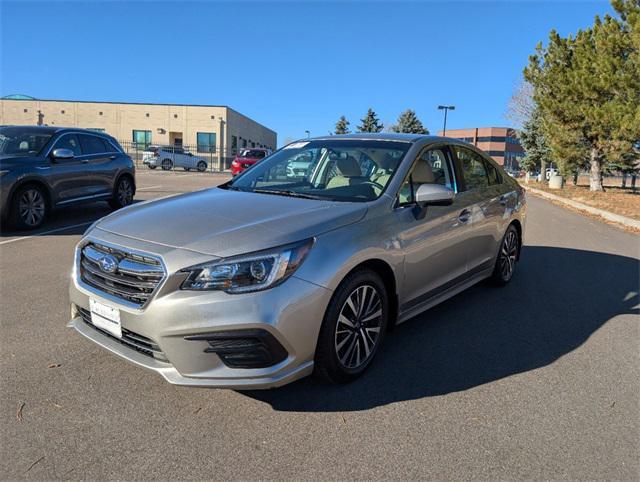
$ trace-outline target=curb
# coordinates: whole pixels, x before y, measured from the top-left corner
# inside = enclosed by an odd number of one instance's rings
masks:
[[[559,196],[524,185],[520,184],[523,188],[532,193],[541,197],[556,201],[582,211],[597,215],[608,220],[622,225],[628,227],[640,230],[640,221],[624,216],[616,214],[581,203],[561,196]]]

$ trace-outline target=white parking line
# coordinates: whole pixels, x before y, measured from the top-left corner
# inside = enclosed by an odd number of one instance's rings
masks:
[[[93,220],[86,222],[69,226],[66,226],[38,233],[28,236],[24,236],[3,241],[0,241],[0,245],[8,244],[14,242],[22,240],[54,233],[79,227],[91,224],[95,221]]]
[[[138,188],[137,191],[141,191],[148,190],[156,188],[162,187],[162,185],[153,185],[155,186],[150,186],[142,188]]]

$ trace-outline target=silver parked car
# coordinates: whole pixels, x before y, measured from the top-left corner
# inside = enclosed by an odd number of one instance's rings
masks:
[[[192,153],[180,146],[149,146],[143,152],[142,160],[144,165],[147,165],[150,169],[154,169],[159,166],[164,170],[171,170],[177,167],[187,170],[195,169],[201,172],[206,171],[208,165],[205,159],[201,157],[192,155]]]
[[[313,373],[333,382],[347,382],[359,376],[370,366],[389,328],[487,278],[504,285],[512,278],[521,249],[526,204],[522,188],[484,153],[462,141],[429,136],[392,134],[359,134],[311,139],[290,144],[221,187],[133,206],[104,217],[90,228],[77,246],[70,292],[72,319],[69,324],[89,339],[125,359],[163,375],[170,383],[194,386],[242,388],[271,388]],[[290,160],[302,154],[311,158],[313,167],[306,176],[291,178],[286,171]]]

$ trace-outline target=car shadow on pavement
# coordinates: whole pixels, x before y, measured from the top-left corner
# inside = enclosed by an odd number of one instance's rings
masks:
[[[277,411],[351,411],[364,410],[391,403],[463,391],[516,374],[547,366],[580,346],[598,329],[617,315],[637,312],[640,261],[632,258],[602,253],[552,247],[526,246],[514,278],[507,287],[497,288],[487,283],[481,283],[399,326],[388,335],[376,359],[366,374],[352,384],[333,386],[310,377],[272,391],[243,391],[245,395],[269,404]]]
[[[36,236],[42,234],[62,236],[78,235],[84,233],[90,224],[95,221],[115,211],[105,202],[99,201],[94,203],[81,204],[53,210],[49,213],[48,217],[40,228],[33,230],[15,230],[14,228],[4,225],[0,226],[0,240],[4,238],[30,236]],[[134,199],[132,204],[135,204],[142,201]]]

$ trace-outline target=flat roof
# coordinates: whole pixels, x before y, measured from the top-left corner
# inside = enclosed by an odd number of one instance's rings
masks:
[[[24,101],[29,102],[55,102],[78,103],[109,104],[136,105],[162,106],[177,107],[198,107],[221,108],[226,108],[246,118],[277,135],[276,131],[269,128],[254,119],[243,114],[227,105],[199,104],[158,103],[150,102],[133,102],[111,101],[81,100],[55,99],[23,98],[14,98],[2,97],[0,100],[7,100],[20,102]]]

